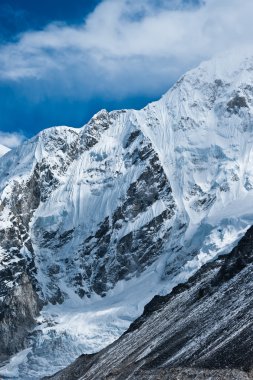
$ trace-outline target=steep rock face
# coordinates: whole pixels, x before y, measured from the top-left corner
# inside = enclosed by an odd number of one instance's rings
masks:
[[[0,182],[1,193],[0,204],[0,255],[1,259],[0,270],[0,286],[1,306],[4,316],[0,325],[1,340],[5,343],[1,344],[0,354],[12,354],[24,347],[25,338],[30,328],[34,326],[35,320],[42,306],[42,302],[35,291],[39,286],[35,278],[37,271],[34,260],[35,255],[30,233],[30,225],[34,212],[38,208],[39,204],[45,200],[54,189],[59,181],[59,174],[64,173],[69,162],[64,145],[72,138],[66,139],[66,133],[71,134],[71,129],[62,129],[59,135],[59,127],[49,131],[43,132],[37,137],[27,142],[21,147],[11,152],[0,163],[2,176]],[[24,290],[24,296],[19,303],[16,295]],[[49,160],[50,155],[56,151],[55,160]],[[14,308],[13,313],[8,313],[11,304]],[[55,141],[58,137],[59,146],[55,146]],[[70,143],[71,156],[74,153]],[[47,147],[41,155],[43,146]],[[17,334],[14,340],[13,334]]]
[[[35,210],[39,207],[40,203],[44,201],[54,189],[59,181],[59,176],[65,172],[69,162],[69,158],[64,149],[64,143],[66,146],[66,135],[70,130],[66,129],[59,132],[59,128],[43,132],[37,137],[27,142],[21,147],[12,152],[1,160],[0,165],[1,174],[0,186],[1,190],[0,209],[0,235],[1,271],[3,271],[1,289],[1,296],[5,295],[7,286],[7,290],[10,288],[11,282],[15,283],[15,276],[23,272],[24,268],[37,272],[34,263],[34,252],[30,234],[30,224]],[[8,277],[6,281],[4,271],[9,269],[12,273],[12,278]],[[71,142],[68,146],[72,154]],[[56,139],[59,145],[54,144]]]
[[[108,379],[112,380],[174,378],[188,379],[192,378],[201,379],[205,378],[218,379],[252,379],[253,358],[252,353],[253,321],[252,310],[253,302],[252,293],[253,283],[252,279],[253,259],[253,227],[251,227],[243,238],[230,254],[221,257],[201,268],[186,284],[175,287],[168,296],[157,296],[145,307],[143,315],[132,324],[127,332],[117,341],[97,354],[93,355],[80,357],[71,367],[49,378],[56,380],[62,380],[73,378],[85,380],[98,379]]]
[[[149,140],[133,123],[134,119],[131,113],[119,111],[110,114],[103,110],[91,120],[88,128],[92,128],[93,135],[87,134],[87,126],[80,133],[80,146],[82,147],[79,159],[72,164],[66,177],[49,199],[41,205],[35,214],[32,232],[33,239],[36,243],[35,249],[38,266],[40,270],[39,276],[43,278],[44,291],[52,302],[62,302],[68,295],[63,293],[60,286],[62,278],[81,297],[95,292],[100,295],[105,295],[119,280],[128,278],[141,272],[163,252],[163,248],[175,220],[176,206],[168,179],[165,174],[158,157]]]
[[[1,347],[0,358],[2,360],[24,348],[26,345],[25,341],[29,333],[35,325],[35,319],[38,315],[42,305],[37,294],[34,289],[27,275],[23,274],[18,280],[16,285],[8,294],[4,300],[4,302],[0,301],[0,307],[1,311],[0,316],[0,333]]]

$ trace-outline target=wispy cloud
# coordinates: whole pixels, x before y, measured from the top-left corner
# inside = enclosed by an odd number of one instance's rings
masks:
[[[196,7],[196,1],[169,0],[103,0],[80,27],[56,23],[48,25],[44,30],[24,33],[17,42],[0,46],[0,81],[30,81],[48,83],[40,91],[55,91],[60,93],[64,90],[67,96],[74,96],[88,98],[95,95],[124,97],[129,95],[158,93],[166,84],[168,88],[172,82],[187,69],[195,65],[200,61],[228,48],[234,48],[252,42],[253,28],[252,18],[253,10],[253,0],[213,0],[199,1]]]
[[[9,148],[14,148],[21,144],[25,139],[25,136],[21,133],[16,133],[18,132],[11,133],[0,131],[0,144],[5,146]]]

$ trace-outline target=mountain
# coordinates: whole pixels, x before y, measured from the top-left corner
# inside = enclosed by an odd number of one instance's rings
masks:
[[[1,308],[0,337],[1,341],[0,356],[4,361],[20,351],[0,372],[0,376],[29,380],[52,373],[64,367],[81,354],[96,352],[119,337],[142,312],[145,304],[156,294],[166,294],[176,285],[185,281],[206,263],[219,255],[229,253],[252,224],[253,176],[253,155],[252,151],[253,133],[253,55],[230,54],[205,62],[182,77],[159,101],[149,104],[143,110],[100,111],[83,128],[55,127],[43,131],[0,159],[0,292]]]
[[[0,157],[7,153],[9,151],[11,150],[5,146],[1,144],[0,145]]]
[[[74,363],[66,369],[47,379],[56,380],[66,380],[70,379],[91,380],[103,379],[118,380],[147,379],[151,380],[164,379],[174,380],[179,379],[185,380],[194,379],[230,380],[253,379],[253,342],[253,320],[252,316],[253,298],[253,282],[252,278],[253,264],[253,228],[252,226],[230,254],[221,256],[217,259],[205,265],[187,282],[174,288],[170,294],[165,296],[155,296],[149,304],[145,307],[143,315],[134,322],[122,337],[100,352],[92,355],[83,355]]]

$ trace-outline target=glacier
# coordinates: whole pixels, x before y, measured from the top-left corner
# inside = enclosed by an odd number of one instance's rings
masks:
[[[22,282],[21,277],[25,273],[42,304],[40,315],[33,316],[35,322],[18,353],[6,344],[4,365],[0,369],[0,376],[4,378],[34,380],[63,368],[81,354],[96,352],[118,338],[128,327],[131,322],[142,313],[144,305],[156,294],[166,294],[176,285],[185,281],[204,264],[221,254],[229,253],[252,224],[253,176],[253,56],[248,52],[239,54],[229,53],[206,62],[187,73],[160,99],[139,110],[100,111],[84,127],[77,129],[64,126],[46,129],[0,158],[0,297],[2,309]]]

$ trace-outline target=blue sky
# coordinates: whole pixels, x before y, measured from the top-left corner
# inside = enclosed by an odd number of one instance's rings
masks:
[[[29,0],[0,0],[0,143],[14,146],[26,137],[30,137],[42,129],[55,125],[82,126],[98,109],[137,108],[144,106],[147,102],[160,97],[183,73],[203,60],[223,51],[228,48],[235,48],[243,43],[251,43],[253,28],[251,18],[253,11],[253,0],[73,0],[45,0],[41,1]]]
[[[26,30],[33,29],[40,29],[46,26],[48,23],[56,20],[65,22],[69,22],[77,24],[81,24],[86,15],[95,9],[99,2],[99,0],[78,0],[74,1],[66,0],[45,0],[41,1],[31,0],[2,0],[0,3],[0,33],[1,39],[5,39],[8,40],[16,37],[17,34]]]

